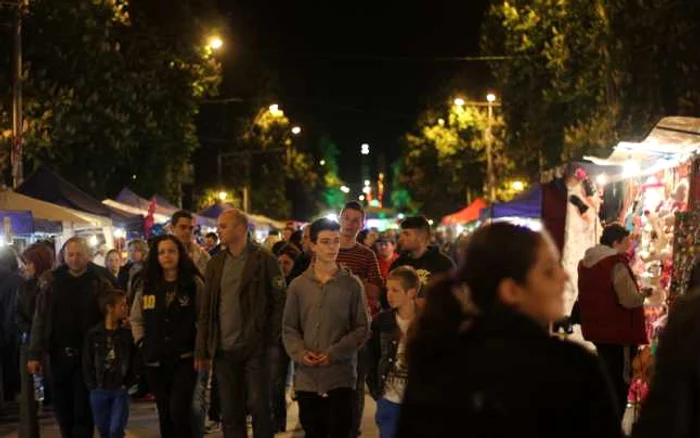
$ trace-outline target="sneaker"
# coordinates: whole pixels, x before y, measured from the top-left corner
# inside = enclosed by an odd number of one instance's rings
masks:
[[[204,434],[212,434],[221,431],[221,424],[222,423],[209,420],[207,420],[205,425],[204,428]]]

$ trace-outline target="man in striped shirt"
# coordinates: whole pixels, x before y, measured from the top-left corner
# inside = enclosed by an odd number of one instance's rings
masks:
[[[373,318],[380,310],[379,298],[383,285],[383,280],[380,273],[377,259],[375,254],[372,250],[357,242],[357,235],[365,226],[365,213],[361,203],[352,201],[345,205],[340,215],[341,235],[341,247],[336,261],[346,267],[363,282],[367,299],[367,306]],[[358,402],[354,404],[352,437],[360,435],[360,426],[364,408],[364,391],[367,369],[367,365],[363,348],[358,355],[357,380],[356,394]]]

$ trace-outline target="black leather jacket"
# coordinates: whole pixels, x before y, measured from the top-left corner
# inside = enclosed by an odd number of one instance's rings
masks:
[[[84,380],[88,389],[116,389],[127,388],[135,382],[138,369],[138,354],[130,329],[120,328],[114,331],[113,336],[115,356],[115,372],[106,372],[107,342],[107,332],[103,320],[88,332],[83,349],[83,355],[82,359]]]
[[[396,321],[394,310],[386,310],[377,315],[371,326],[371,337],[367,346],[367,359],[369,363],[367,378],[367,382],[372,398],[377,400],[383,396],[386,379],[396,359],[398,348],[401,338],[401,332]]]

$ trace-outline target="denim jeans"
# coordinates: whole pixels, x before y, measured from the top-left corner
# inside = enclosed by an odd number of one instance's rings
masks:
[[[99,433],[101,438],[123,438],[124,436],[129,414],[129,397],[126,389],[113,390],[103,389],[95,389],[90,391],[90,402],[95,425]]]
[[[382,398],[377,401],[377,408],[375,418],[375,420],[380,432],[380,438],[393,438],[396,433],[399,417],[401,405],[390,401],[384,398]]]
[[[271,393],[268,367],[273,366],[268,362],[267,351],[261,350],[251,357],[238,358],[231,354],[220,352],[215,359],[215,366],[218,380],[224,438],[247,438],[246,414],[250,413],[253,420],[253,438],[270,438],[274,436],[270,397]]]

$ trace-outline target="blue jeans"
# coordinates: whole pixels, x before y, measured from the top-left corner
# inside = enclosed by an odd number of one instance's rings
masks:
[[[129,410],[129,397],[126,389],[113,390],[101,389],[95,389],[90,391],[90,402],[95,425],[99,433],[101,438],[123,438],[128,420]]]
[[[401,405],[392,402],[384,398],[382,398],[377,401],[377,408],[375,418],[375,420],[380,431],[380,438],[392,438],[395,436],[398,423]]]

